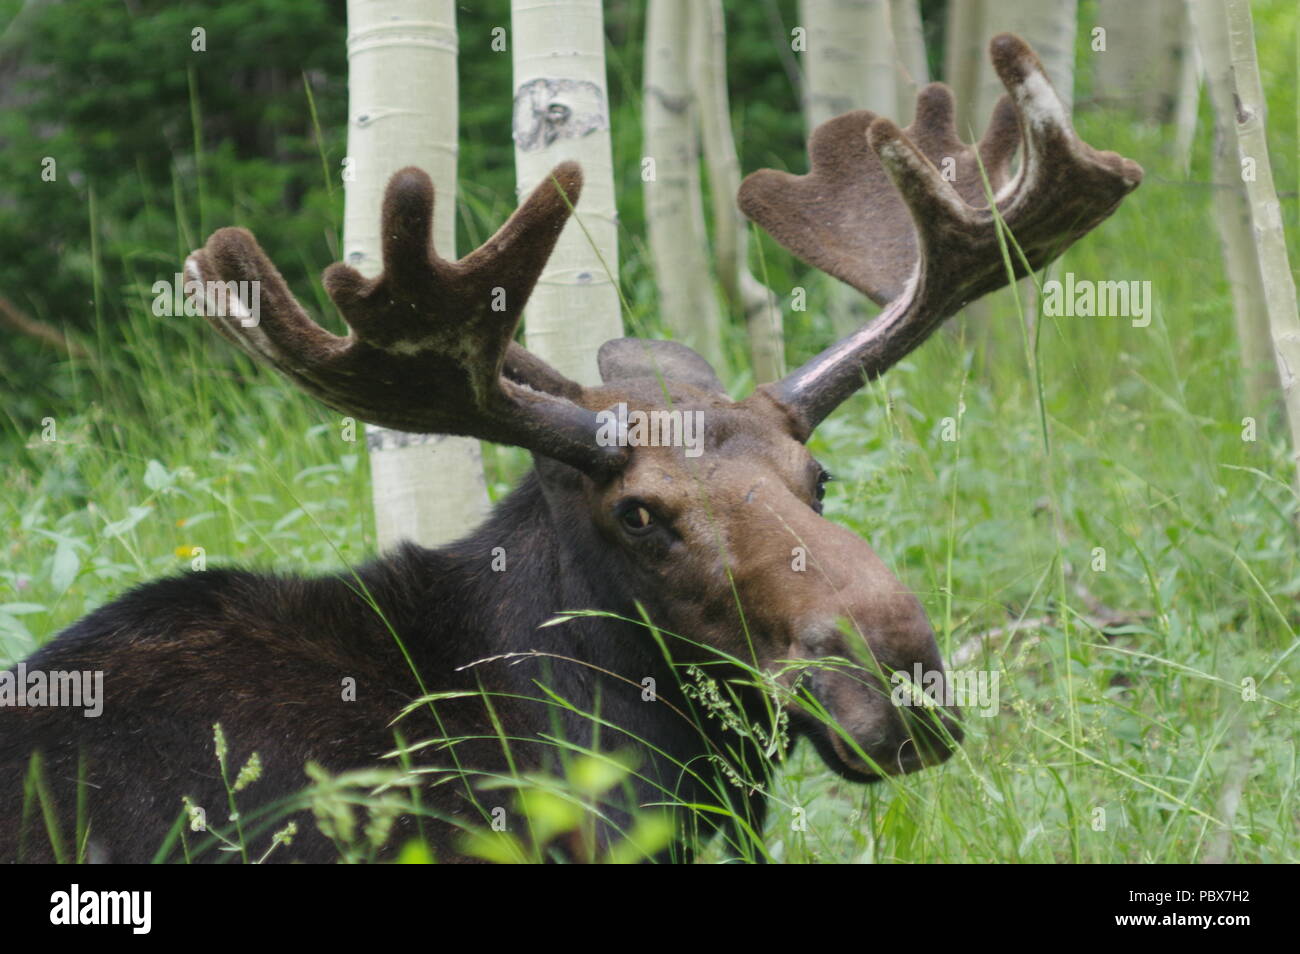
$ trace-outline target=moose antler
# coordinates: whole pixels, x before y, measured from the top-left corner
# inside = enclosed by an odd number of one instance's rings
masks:
[[[986,203],[985,176],[999,216],[1033,270],[1045,265],[1106,218],[1141,181],[1142,167],[1114,153],[1098,151],[1080,140],[1032,49],[1016,36],[1001,33],[989,47],[995,69],[1010,95],[999,102],[987,131],[977,146],[966,145],[956,136],[952,94],[943,84],[931,84],[918,94],[915,121],[905,130],[865,109],[838,117],[819,126],[810,139],[811,171],[802,177],[764,169],[747,176],[737,196],[742,211],[793,253],[888,307],[874,320],[763,390],[792,413],[807,434],[855,390],[899,361],[967,302],[1009,283],[994,212]],[[1006,243],[1017,278],[1028,272],[1010,239]],[[1012,157],[1024,145],[1019,172],[1011,178]]]
[[[624,451],[596,444],[597,416],[572,401],[582,388],[512,342],[523,308],[581,189],[581,171],[575,163],[560,164],[488,241],[456,263],[441,259],[431,246],[434,189],[428,175],[412,166],[394,173],[387,187],[382,210],[383,274],[371,281],[341,262],[326,270],[322,282],[352,330],[346,338],[331,334],[313,321],[294,298],[283,279],[249,232],[238,228],[222,228],[186,260],[187,279],[200,282],[259,281],[260,316],[254,322],[244,303],[236,301],[235,314],[209,314],[209,321],[248,354],[271,365],[326,405],[369,422],[405,431],[462,435],[520,446],[598,475],[616,466]]]

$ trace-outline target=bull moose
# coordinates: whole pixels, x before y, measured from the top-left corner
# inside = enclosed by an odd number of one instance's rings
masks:
[[[1110,215],[1143,177],[1137,163],[1081,142],[1032,49],[1007,33],[991,41],[993,65],[1008,90],[977,145],[958,139],[950,90],[936,83],[919,92],[915,120],[906,130],[866,110],[835,117],[812,133],[807,175],[761,170],[747,177],[737,198],[742,211],[794,254],[883,305],[882,314],[784,377],[734,402],[703,358],[674,342],[619,338],[599,349],[600,386],[574,384],[514,342],[523,307],[582,188],[579,167],[562,163],[483,246],[453,262],[431,249],[432,182],[417,168],[394,174],[382,203],[383,274],[371,281],[339,263],[322,280],[351,329],[345,338],[326,332],[305,313],[249,231],[222,228],[185,262],[189,280],[261,283],[261,322],[242,322],[238,303],[209,319],[223,335],[331,408],[385,427],[430,434],[466,435],[530,450],[535,466],[476,532],[437,550],[407,544],[358,569],[311,579],[225,569],[193,572],[140,586],[69,627],[25,662],[25,672],[102,672],[102,714],[37,705],[0,707],[0,860],[44,861],[72,854],[118,862],[239,858],[187,824],[186,801],[224,825],[232,775],[256,752],[262,775],[239,794],[239,826],[250,856],[263,857],[285,818],[297,819],[297,835],[269,860],[332,861],[339,851],[302,802],[308,764],[330,777],[387,766],[408,779],[409,804],[386,832],[379,856],[388,857],[419,836],[439,861],[466,860],[466,831],[484,832],[500,804],[508,832],[529,831],[513,800],[485,783],[560,772],[577,753],[629,753],[625,781],[592,798],[590,835],[597,847],[618,843],[646,806],[667,806],[677,834],[652,859],[688,860],[706,837],[723,832],[730,854],[760,858],[765,784],[775,754],[805,736],[835,773],[861,783],[944,761],[963,738],[957,711],[942,704],[901,707],[890,700],[889,674],[945,668],[922,606],[861,538],[820,515],[827,473],[804,445],[816,427],[851,394],[902,359],[967,302],[1042,267]],[[598,438],[606,411],[615,408],[693,413],[703,424],[697,449]],[[583,857],[573,840],[556,840],[544,853],[557,861]],[[228,747],[221,763],[214,758],[214,724]]]

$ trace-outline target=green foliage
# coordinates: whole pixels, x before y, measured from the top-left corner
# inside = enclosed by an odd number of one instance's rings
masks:
[[[669,845],[675,833],[671,818],[661,809],[647,810],[637,816],[624,835],[607,848],[598,848],[594,831],[598,799],[628,780],[637,763],[635,756],[613,757],[582,753],[571,760],[563,777],[529,774],[493,785],[480,785],[482,791],[505,787],[514,788],[515,817],[523,820],[520,833],[513,832],[501,824],[471,828],[462,838],[462,850],[469,856],[497,863],[540,863],[554,858],[553,847],[561,843],[574,859],[589,863],[633,863],[649,860]]]
[[[221,723],[213,724],[214,754],[227,796],[227,824],[224,831],[208,817],[209,808],[195,803],[189,796],[182,797],[183,810],[179,823],[158,851],[158,860],[165,860],[175,840],[179,840],[181,853],[187,862],[193,859],[191,839],[194,834],[213,843],[219,852],[238,854],[244,864],[263,863],[277,850],[291,845],[298,831],[297,822],[290,821],[272,834],[267,849],[257,858],[250,856],[243,819],[235,795],[260,780],[262,772],[261,757],[256,751],[251,754],[232,783],[228,765],[229,746]]]
[[[122,310],[140,305],[154,281],[172,276],[188,252],[221,224],[256,224],[259,238],[297,285],[333,256],[340,190],[326,190],[318,150],[341,157],[345,138],[346,86],[343,4],[304,0],[253,0],[224,4],[148,0],[127,4],[70,0],[33,5],[9,25],[0,57],[7,99],[21,106],[0,110],[0,203],[0,293],[34,316],[90,340],[110,362],[119,347]],[[7,410],[29,422],[42,409],[61,409],[77,399],[74,386],[61,374],[50,380],[51,354],[37,355],[33,343],[18,340],[0,370],[17,385]],[[313,86],[324,142],[317,144],[303,83]],[[207,51],[195,51],[197,28]]]

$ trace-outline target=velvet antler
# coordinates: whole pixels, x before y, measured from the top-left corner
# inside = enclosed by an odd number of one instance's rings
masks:
[[[806,434],[865,382],[894,365],[966,303],[1008,283],[1008,272],[985,188],[985,175],[999,215],[1033,270],[1042,267],[1109,216],[1142,179],[1141,166],[1112,152],[1100,152],[1080,140],[1032,49],[1019,38],[1003,33],[991,42],[992,63],[1011,97],[1000,100],[988,129],[977,147],[962,143],[954,127],[952,94],[943,84],[931,84],[918,95],[915,122],[905,130],[867,110],[842,115],[819,126],[810,139],[811,171],[802,177],[765,169],[746,177],[737,196],[742,211],[798,257],[844,281],[887,308],[871,322],[764,390],[791,411]],[[1027,272],[1010,239],[1006,242],[1017,278]],[[1024,149],[1020,169],[1010,177],[1016,147]]]
[[[582,187],[578,165],[568,162],[557,167],[490,240],[458,262],[444,261],[430,246],[434,191],[428,175],[412,166],[396,172],[388,184],[382,211],[383,274],[370,281],[345,264],[332,265],[322,281],[352,330],[346,338],[333,335],[309,318],[249,231],[222,228],[186,260],[187,278],[201,282],[260,281],[260,317],[255,323],[246,310],[208,317],[212,324],[250,355],[275,367],[298,386],[331,407],[365,421],[405,431],[463,435],[520,446],[598,475],[616,466],[624,451],[596,444],[597,417],[571,400],[582,389],[512,342],[523,308]]]

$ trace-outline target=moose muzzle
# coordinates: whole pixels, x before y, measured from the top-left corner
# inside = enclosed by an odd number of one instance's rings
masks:
[[[782,581],[768,581],[766,605],[786,621],[790,657],[795,661],[785,681],[797,688],[791,708],[797,728],[810,737],[829,766],[857,782],[914,771],[947,760],[963,737],[955,699],[931,626],[917,597],[889,570],[862,537],[810,511],[793,507],[781,508],[780,521],[807,551],[805,568]]]

